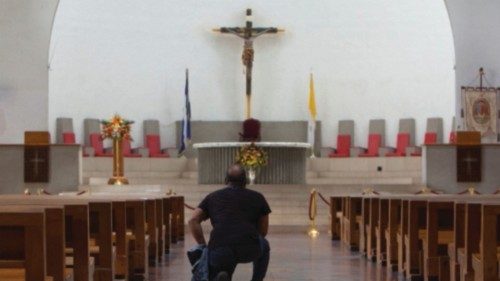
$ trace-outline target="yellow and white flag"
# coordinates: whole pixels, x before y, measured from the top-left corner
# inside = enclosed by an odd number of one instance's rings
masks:
[[[314,150],[315,139],[316,123],[316,118],[317,114],[316,107],[315,95],[314,86],[313,75],[311,72],[310,77],[309,93],[308,104],[309,114],[310,116],[308,124],[308,143],[310,143],[312,147],[313,152]]]

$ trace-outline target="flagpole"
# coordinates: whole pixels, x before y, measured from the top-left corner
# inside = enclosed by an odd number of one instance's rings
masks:
[[[308,106],[310,117],[308,128],[308,141],[310,142],[311,148],[311,153],[310,158],[312,159],[316,157],[315,154],[315,142],[316,120],[316,113],[317,115],[316,109],[315,94],[314,87],[313,74],[311,69],[310,76],[309,91]]]
[[[251,95],[247,95],[246,98],[247,98],[246,101],[246,118],[249,119],[251,118]]]
[[[185,75],[185,80],[184,103],[184,108],[182,124],[181,144],[178,155],[183,156],[190,145],[191,135],[190,118],[191,120],[191,111],[189,97],[189,70],[190,69],[186,68]]]

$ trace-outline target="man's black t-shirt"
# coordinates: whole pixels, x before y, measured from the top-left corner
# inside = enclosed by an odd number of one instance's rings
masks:
[[[213,192],[206,196],[199,206],[210,219],[213,227],[210,237],[209,248],[213,248],[227,246],[251,244],[258,243],[259,234],[257,226],[258,221],[261,217],[270,214],[271,210],[263,195],[260,193],[246,188],[229,186],[220,190]]]

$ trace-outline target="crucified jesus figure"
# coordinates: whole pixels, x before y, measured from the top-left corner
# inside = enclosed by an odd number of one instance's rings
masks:
[[[244,46],[242,56],[242,62],[246,69],[245,73],[246,77],[246,91],[247,103],[246,114],[247,118],[251,118],[251,104],[252,82],[252,71],[254,55],[253,40],[258,37],[265,34],[273,34],[284,31],[274,27],[268,27],[254,28],[251,18],[252,13],[252,9],[247,9],[246,13],[247,17],[246,26],[244,27],[224,27],[213,30],[223,33],[227,33],[235,35],[240,38],[244,40]]]

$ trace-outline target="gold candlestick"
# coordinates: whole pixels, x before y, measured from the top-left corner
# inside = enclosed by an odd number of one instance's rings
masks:
[[[108,180],[108,184],[111,185],[125,185],[129,184],[129,183],[128,179],[124,176],[124,163],[122,147],[122,139],[116,138],[114,139],[113,140],[113,177],[112,177]]]

